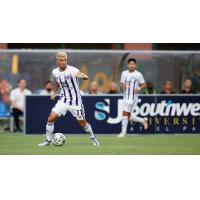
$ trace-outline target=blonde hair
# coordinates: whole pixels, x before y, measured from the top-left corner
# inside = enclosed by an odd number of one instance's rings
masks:
[[[60,51],[56,53],[56,59],[60,58],[61,57],[65,57],[63,58],[67,59],[67,53],[63,52],[64,51]]]

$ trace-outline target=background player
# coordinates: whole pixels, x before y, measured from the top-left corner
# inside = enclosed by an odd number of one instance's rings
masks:
[[[124,91],[123,104],[122,124],[122,131],[118,136],[118,137],[122,137],[126,136],[127,132],[128,121],[134,122],[138,122],[143,124],[145,129],[147,129],[148,128],[147,119],[136,116],[133,112],[134,110],[137,105],[138,98],[138,94],[142,89],[146,87],[146,84],[142,74],[136,70],[136,59],[133,58],[129,58],[128,63],[128,70],[126,70],[122,72],[120,84]]]
[[[85,80],[87,80],[88,76],[83,73],[82,73],[76,68],[67,64],[67,54],[64,52],[58,52],[56,55],[57,68],[52,71],[52,74],[55,80],[54,93],[51,97],[52,100],[56,100],[55,99],[58,93],[59,88],[60,90],[60,97],[58,101],[52,110],[48,118],[48,121],[46,127],[46,140],[42,143],[38,145],[41,146],[46,146],[50,145],[52,140],[54,128],[54,123],[59,117],[63,115],[63,116],[68,112],[66,111],[70,111],[72,115],[76,118],[80,126],[86,133],[90,134],[90,138],[94,146],[99,146],[99,143],[96,138],[90,125],[85,119],[84,107],[83,106],[78,83],[78,78]]]

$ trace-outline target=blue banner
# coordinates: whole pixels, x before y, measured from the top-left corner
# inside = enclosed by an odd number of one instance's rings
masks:
[[[198,95],[141,95],[139,98],[138,105],[135,110],[134,113],[139,116],[148,118],[149,127],[146,131],[141,124],[136,123],[131,126],[129,123],[127,132],[133,134],[139,134],[148,133],[152,134],[159,133],[200,133],[200,96]],[[99,95],[97,96],[83,96],[83,103],[85,108],[86,118],[91,125],[95,133],[100,134],[116,134],[121,132],[121,118],[123,109],[122,105],[123,101],[122,95]],[[44,134],[48,116],[56,101],[52,101],[49,96],[26,96],[25,132],[27,134]],[[75,118],[68,112],[65,117],[60,117],[55,124],[55,132],[74,134],[84,133],[79,127]]]

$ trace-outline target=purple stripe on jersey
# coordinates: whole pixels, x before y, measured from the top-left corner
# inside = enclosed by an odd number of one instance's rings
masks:
[[[65,82],[69,93],[70,99],[70,105],[72,105],[72,95],[71,91],[69,87],[69,85],[65,76]]]
[[[64,101],[65,104],[66,102],[66,98],[67,100],[66,95],[64,88],[64,87],[60,78],[59,76],[59,78],[60,84],[62,89],[64,93],[64,98],[65,96]],[[61,98],[62,98],[62,97],[61,96]]]
[[[61,100],[64,95],[62,93],[59,97],[59,100]]]
[[[127,86],[128,81],[127,80],[127,76],[125,79],[125,86]],[[125,99],[127,95],[126,90],[125,88]]]
[[[76,97],[76,105],[78,105],[78,97],[76,88],[72,77],[70,79],[72,83],[75,93]]]
[[[134,80],[133,89],[133,100],[134,98],[135,92],[134,92],[136,80]]]
[[[131,80],[129,81],[128,92],[128,100],[130,96],[130,92]]]

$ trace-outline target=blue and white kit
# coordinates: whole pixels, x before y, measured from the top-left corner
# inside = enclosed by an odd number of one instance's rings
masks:
[[[135,93],[134,90],[140,86],[138,85],[145,83],[145,81],[142,74],[136,70],[133,72],[129,72],[129,70],[124,70],[121,75],[121,79],[120,82],[126,85],[126,88],[124,92],[123,103],[123,110],[130,113],[131,111],[132,113],[137,105],[138,99],[138,93]]]

